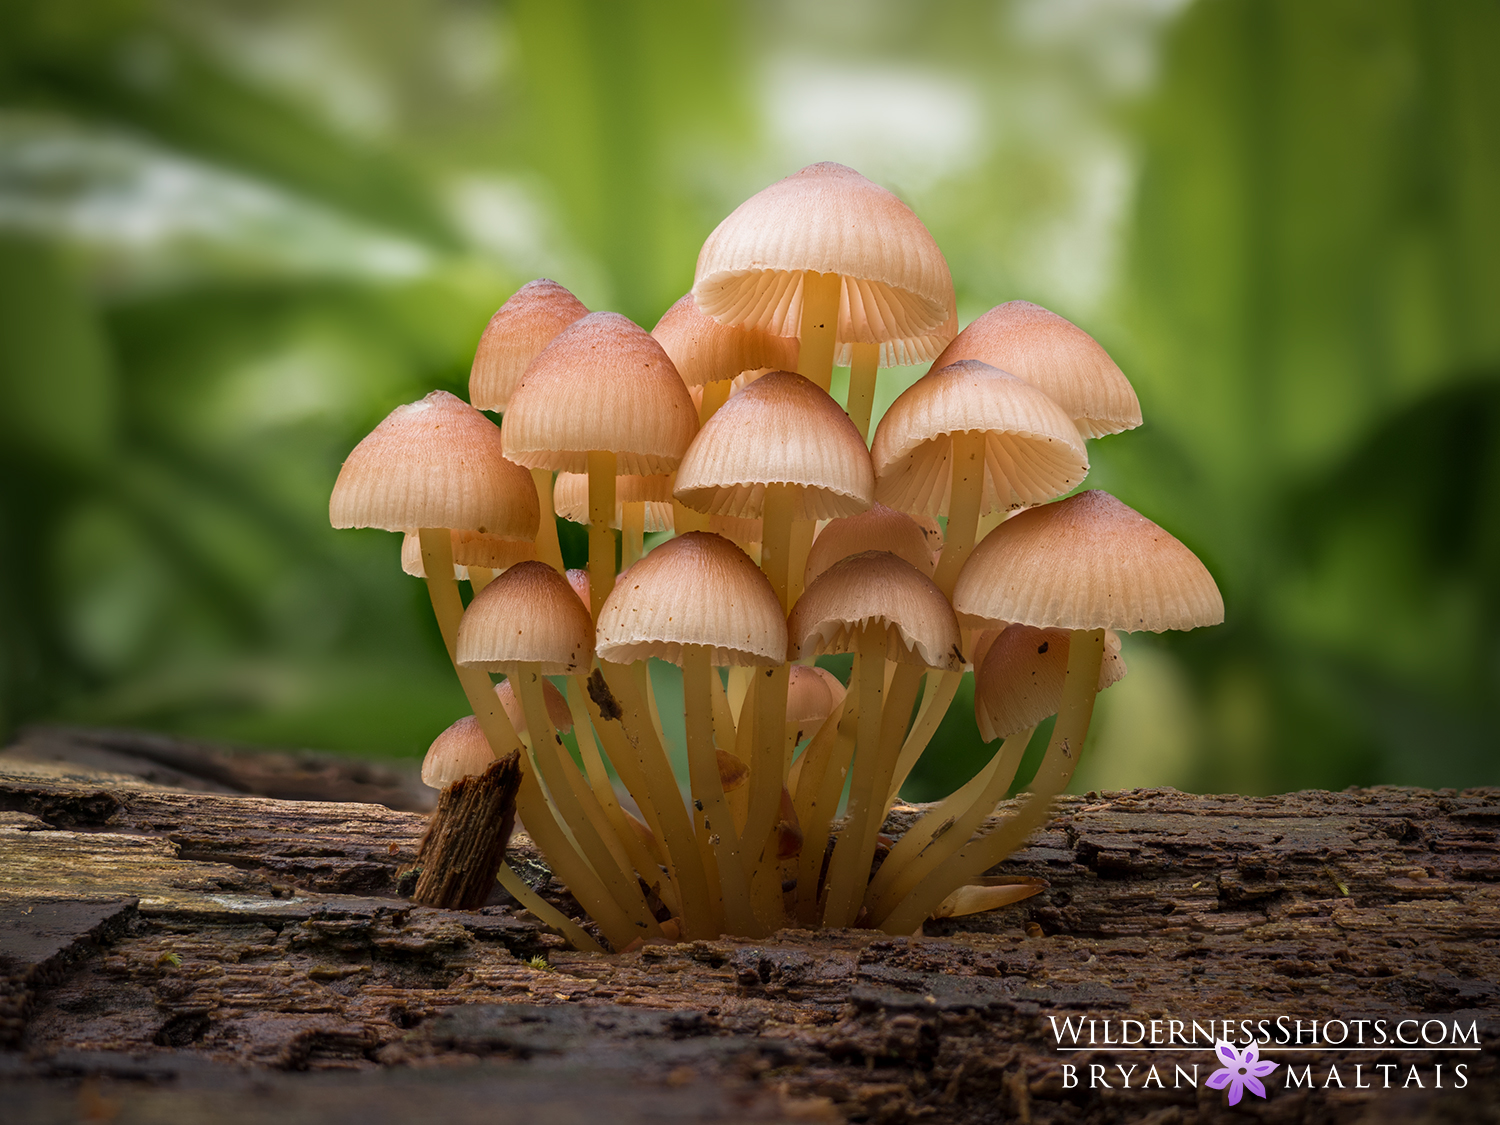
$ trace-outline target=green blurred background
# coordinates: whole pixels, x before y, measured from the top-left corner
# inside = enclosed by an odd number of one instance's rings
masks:
[[[1092,485],[1109,489],[1186,540],[1221,581],[1229,622],[1191,635],[1127,638],[1130,678],[1104,695],[1079,787],[1157,784],[1251,793],[1381,782],[1451,786],[1500,781],[1500,9],[1492,0],[1005,0],[985,3],[380,0],[0,0],[0,735],[39,720],[130,726],[244,742],[416,756],[464,708],[418,583],[399,573],[396,536],[328,529],[326,496],[343,454],[390,409],[439,386],[462,393],[479,328],[517,285],[542,274],[647,326],[690,285],[697,245],[724,213],[763,185],[817,159],[845,161],[900,193],[928,223],[951,263],[964,322],[1001,300],[1031,298],[1079,322],[1107,346],[1139,389],[1147,425],[1092,444]],[[973,766],[972,717],[955,712],[917,796]],[[889,376],[885,403],[918,372]]]

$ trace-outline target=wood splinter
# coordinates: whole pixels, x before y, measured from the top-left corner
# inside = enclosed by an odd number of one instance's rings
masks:
[[[517,793],[522,779],[518,753],[514,751],[490,765],[482,774],[462,777],[444,788],[420,845],[415,867],[419,872],[412,898],[419,904],[448,909],[475,910],[485,905],[493,891],[514,824]]]

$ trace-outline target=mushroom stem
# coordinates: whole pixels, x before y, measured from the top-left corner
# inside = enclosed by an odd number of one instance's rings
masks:
[[[573,729],[590,788],[605,813],[614,832],[629,859],[629,865],[621,864],[627,872],[632,866],[648,884],[659,883],[660,866],[619,805],[614,789],[593,734],[592,725],[585,701],[586,693],[582,677],[576,675],[568,678],[565,695],[573,720]],[[660,890],[664,901],[675,896],[668,887]]]
[[[939,727],[961,685],[964,673],[929,670],[926,675],[926,684],[917,718],[903,745],[896,763],[887,800],[888,805],[895,800],[902,786]]]
[[[596,875],[565,835],[536,779],[535,770],[527,767],[527,753],[496,695],[488,672],[458,665],[455,658],[458,627],[464,610],[453,575],[451,536],[449,530],[424,528],[419,531],[427,586],[439,627],[467,700],[496,759],[514,749],[520,751],[522,766],[521,785],[517,795],[517,813],[551,868],[614,943],[618,936],[626,944],[635,937],[632,927]]]
[[[497,877],[499,883],[525,909],[530,912],[550,928],[560,933],[579,951],[605,953],[605,949],[578,925],[544,900],[508,865],[502,864]]]
[[[619,711],[617,727],[603,721],[601,732],[622,776],[626,776],[620,762],[633,756],[630,766],[642,788],[635,793],[643,811],[657,819],[651,826],[667,851],[676,872],[687,938],[716,938],[708,908],[711,899],[707,876],[697,849],[697,843],[678,784],[650,718],[648,704],[629,666],[599,661],[603,677]]]
[[[857,428],[861,437],[868,441],[876,383],[880,344],[853,342],[847,405],[847,412]]]
[[[611,526],[615,505],[615,479],[617,460],[615,453],[604,451],[590,451],[587,456],[589,508],[589,569],[592,617],[597,621],[602,604],[612,589],[615,575],[615,540]]]
[[[796,899],[796,917],[805,925],[816,925],[818,920],[819,885],[826,853],[829,829],[842,793],[856,739],[859,711],[855,692],[847,693],[839,709],[831,714],[807,748],[793,806],[804,831],[804,846],[800,855]]]
[[[494,569],[485,567],[469,566],[468,571],[472,594],[476,596],[492,581],[496,573]]]
[[[650,869],[666,868],[672,898],[680,904],[683,892],[677,862],[670,846],[672,842],[691,841],[691,828],[675,790],[675,778],[671,778],[665,798],[659,800],[651,782],[659,772],[648,770],[644,764],[650,753],[648,744],[631,736],[619,720],[622,716],[609,719],[600,711],[598,702],[588,688],[585,677],[575,677],[580,697],[592,700],[593,706],[586,709],[610,762],[614,767],[627,791],[634,799],[661,853],[659,865],[653,864]]]
[[[985,768],[969,782],[922,817],[897,842],[872,880],[864,901],[876,925],[941,864],[964,845],[992,812],[1009,788],[1035,728],[1031,728],[1005,740]]]
[[[974,546],[983,494],[986,436],[983,431],[962,431],[951,434],[951,470],[948,518],[943,547],[933,579],[950,602],[958,575]]]
[[[622,515],[622,547],[621,570],[625,569],[641,558],[644,553],[644,543],[645,501],[637,501],[624,504]]]
[[[950,892],[966,884],[1010,855],[1049,815],[1053,799],[1068,786],[1091,721],[1104,647],[1104,629],[1071,631],[1069,656],[1060,706],[1050,743],[1023,806],[994,831],[971,841],[941,865],[887,916],[881,927],[890,933],[912,933]]]
[[[713,415],[727,400],[730,395],[733,380],[716,380],[703,385],[702,397],[699,414],[699,420],[700,426],[706,424]]]
[[[771,483],[764,488],[761,568],[772,585],[785,613],[790,611],[788,583],[791,563],[792,533],[798,488],[794,485]]]
[[[764,886],[775,875],[778,865],[774,833],[787,766],[786,702],[791,666],[784,664],[778,667],[758,669],[752,699],[753,747],[749,764],[749,802],[741,852],[751,876],[758,919],[768,926],[782,910],[778,879],[773,893]]]
[[[845,926],[852,922],[863,892],[868,872],[868,859],[861,870],[860,863],[873,791],[885,697],[886,629],[867,623],[860,628],[857,640],[857,678],[854,683],[857,694],[858,721],[848,808],[844,828],[839,834],[829,866],[827,900],[824,909],[824,925]]]
[[[915,704],[923,672],[922,668],[913,664],[897,663],[893,677],[888,682],[877,755],[866,814],[865,835],[861,845],[864,866],[862,882],[867,882],[869,867],[873,860],[880,832],[892,802],[889,796],[893,772],[906,736],[908,724]]]
[[[821,274],[807,270],[803,275],[801,316],[799,338],[798,372],[827,392],[830,387],[843,277],[836,273]]]
[[[560,573],[565,572],[557,530],[553,493],[554,479],[552,471],[548,469],[532,468],[531,472],[539,503],[540,518],[536,540],[537,557]]]
[[[659,933],[659,929],[645,902],[634,875],[621,870],[614,853],[604,839],[606,833],[613,835],[605,814],[591,790],[581,785],[575,786],[568,772],[574,769],[571,759],[565,765],[560,756],[566,754],[544,702],[541,667],[531,661],[508,667],[507,674],[521,702],[531,736],[534,761],[563,820],[572,831],[582,851],[613,898],[637,932],[625,937],[625,945],[636,936]]]
[[[805,585],[807,559],[816,534],[817,520],[793,520],[789,548],[787,606],[793,606],[802,595]]]
[[[720,882],[722,920],[732,935],[753,936],[756,931],[750,900],[749,885],[740,852],[739,840],[724,792],[714,741],[711,682],[718,675],[710,662],[711,651],[703,645],[685,645],[683,651],[684,710],[692,806],[696,813],[693,818],[706,868],[716,858]]]

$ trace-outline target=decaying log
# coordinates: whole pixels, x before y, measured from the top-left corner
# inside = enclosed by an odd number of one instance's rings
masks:
[[[1044,893],[998,912],[928,924],[928,937],[894,939],[864,931],[786,931],[769,940],[653,944],[621,956],[577,953],[505,900],[472,913],[432,909],[395,897],[397,873],[413,861],[423,818],[382,808],[175,791],[59,766],[4,764],[0,778],[0,947],[21,1049],[0,1052],[0,1104],[22,1121],[412,1121],[722,1121],[777,1119],[1189,1123],[1221,1120],[1225,1096],[1202,1081],[1216,1064],[1205,1046],[1134,1055],[1100,1043],[1060,1051],[1052,1021],[1122,1020],[1438,1020],[1477,1028],[1479,1042],[1447,1054],[1391,1041],[1361,1053],[1325,1045],[1296,1054],[1262,1046],[1278,1065],[1265,1102],[1248,1094],[1232,1114],[1266,1122],[1484,1121],[1500,1098],[1500,791],[1357,790],[1264,798],[1202,797],[1155,789],[1073,797],[1003,872],[1048,880]],[[556,906],[578,912],[518,833],[510,860]],[[1286,1086],[1292,1066],[1313,1076],[1313,1088]],[[1148,1063],[1166,1078],[1143,1086]],[[1089,1086],[1093,1066],[1112,1084]],[[893,814],[894,833],[916,812]]]
[[[422,784],[416,762],[375,762],[332,754],[228,747],[141,732],[53,725],[24,727],[13,744],[0,753],[0,758],[41,763],[66,763],[104,772],[134,776],[154,784],[205,792],[236,793],[287,799],[374,803],[409,811],[427,811],[435,807],[435,791]]]
[[[516,796],[520,786],[521,775],[518,752],[514,751],[490,765],[484,774],[459,779],[444,789],[418,852],[413,900],[422,905],[463,910],[480,909],[496,891],[496,880],[514,824]]]

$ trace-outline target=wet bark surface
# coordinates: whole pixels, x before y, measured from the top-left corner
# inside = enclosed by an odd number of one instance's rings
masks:
[[[1380,789],[1248,799],[1138,790],[1063,799],[1055,819],[1003,871],[1047,880],[1044,893],[1003,911],[928,924],[925,937],[895,938],[863,931],[785,931],[770,940],[691,942],[607,955],[574,952],[497,890],[486,907],[469,913],[420,907],[398,896],[398,872],[413,863],[425,818],[373,805],[282,800],[161,788],[136,777],[0,758],[0,1101],[16,1121],[409,1121],[919,1120],[937,1122],[1486,1121],[1500,1113],[1500,789],[1451,792]],[[1263,1043],[1261,1056],[1278,1062],[1264,1101],[1250,1094],[1233,1110],[1205,1080],[1218,1065],[1208,1047],[1132,1053],[1113,1045],[1177,1021],[1267,1020],[1274,1036],[1277,1020],[1328,1021],[1385,1020],[1385,1045],[1364,1025],[1363,1046],[1291,1052]],[[509,858],[553,904],[578,912],[520,835]],[[1452,1027],[1478,1025],[1478,1043],[1441,1053],[1420,1042]],[[915,813],[897,809],[888,828],[898,833]],[[1313,1089],[1287,1087],[1292,1067]]]

